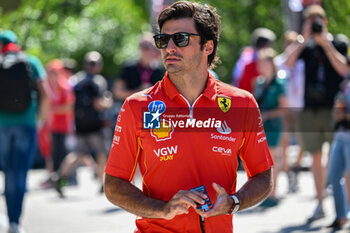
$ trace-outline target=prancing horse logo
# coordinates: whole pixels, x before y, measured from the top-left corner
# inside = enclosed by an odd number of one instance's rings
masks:
[[[218,100],[218,104],[221,110],[225,113],[230,109],[231,105],[231,99],[227,97],[218,97],[217,102]]]

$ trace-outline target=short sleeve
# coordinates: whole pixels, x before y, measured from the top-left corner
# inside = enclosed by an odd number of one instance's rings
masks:
[[[141,148],[138,143],[137,129],[137,125],[136,121],[131,105],[127,99],[124,103],[122,107],[118,116],[117,122],[114,133],[113,140],[111,147],[108,161],[105,170],[107,174],[120,178],[131,181],[133,178],[138,161],[138,157],[141,152]]]
[[[240,149],[240,156],[246,171],[249,178],[269,169],[273,164],[273,162],[269,150],[265,134],[264,129],[262,118],[257,104],[254,98],[252,96],[248,105],[246,115],[246,119],[244,127],[244,141]]]

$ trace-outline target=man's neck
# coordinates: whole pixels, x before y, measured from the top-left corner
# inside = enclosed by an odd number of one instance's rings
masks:
[[[195,101],[203,92],[205,90],[208,78],[208,71],[206,70],[201,71],[203,72],[194,72],[190,74],[169,74],[169,78],[177,89],[179,93],[185,97],[188,102],[192,105]]]

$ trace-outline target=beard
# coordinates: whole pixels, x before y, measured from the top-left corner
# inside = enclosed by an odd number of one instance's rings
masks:
[[[190,72],[190,73],[197,69],[203,65],[202,63],[204,62],[203,59],[202,51],[198,51],[198,52],[190,54],[190,55],[185,57],[181,55],[175,53],[171,54],[167,53],[163,54],[162,58],[163,62],[165,68],[169,74],[175,74],[179,75],[182,72],[186,73]],[[167,61],[168,58],[176,60],[175,62],[169,61],[170,60]]]
[[[162,59],[165,68],[168,72],[169,73],[177,73],[182,71],[184,67],[183,61],[183,57],[175,54],[165,54]],[[170,55],[172,57],[178,59],[175,63],[171,63],[167,62],[167,60]]]

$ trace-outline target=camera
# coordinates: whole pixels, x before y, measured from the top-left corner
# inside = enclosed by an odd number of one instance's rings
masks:
[[[316,19],[312,22],[311,29],[312,33],[318,33],[318,34],[322,32],[323,31],[324,23],[322,19],[318,18]]]

